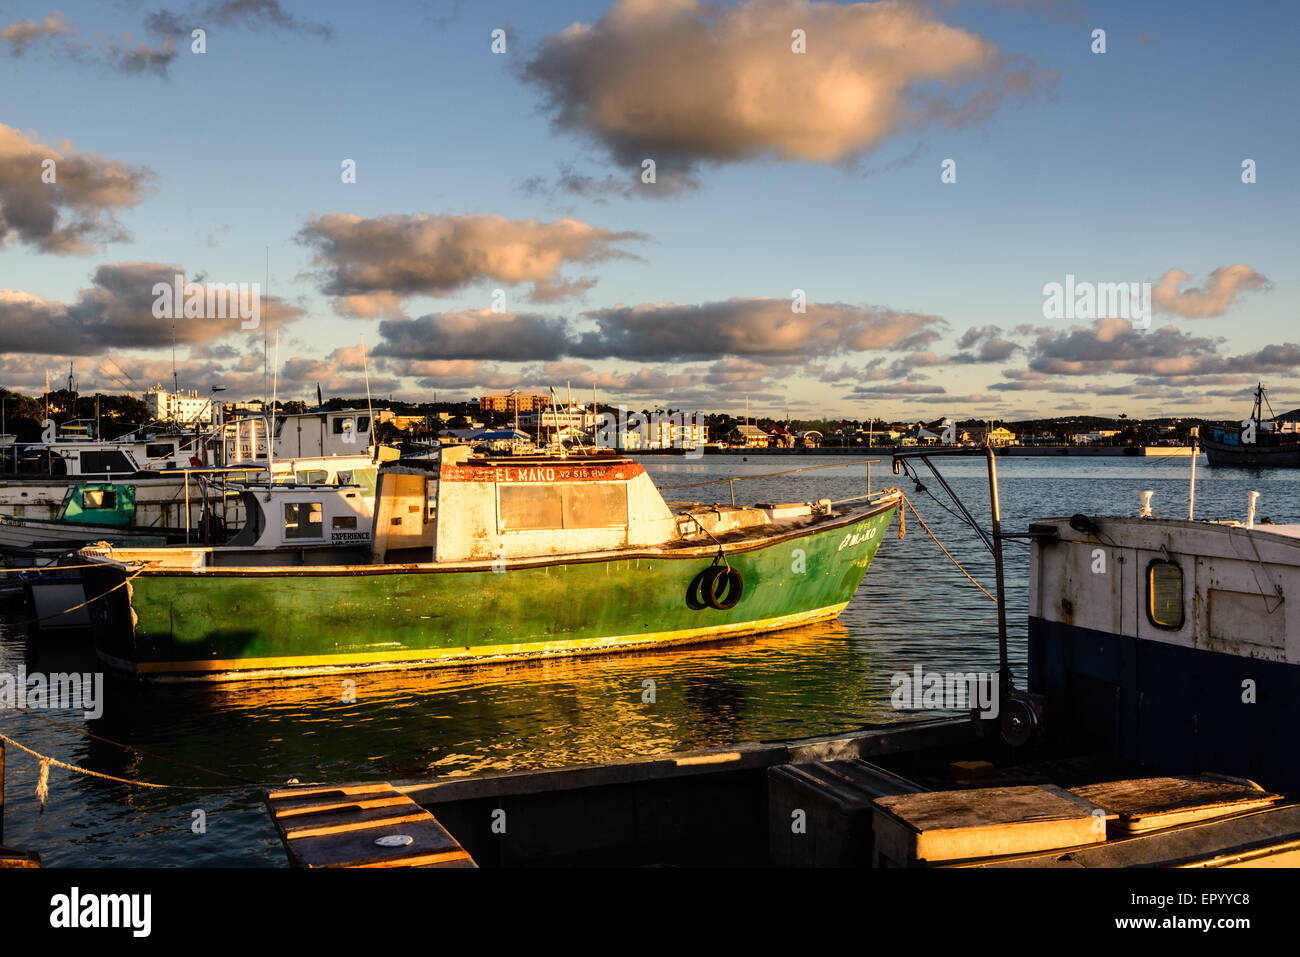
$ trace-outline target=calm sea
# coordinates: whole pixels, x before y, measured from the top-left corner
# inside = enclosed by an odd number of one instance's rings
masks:
[[[909,514],[903,541],[891,529],[853,602],[836,623],[672,652],[356,677],[356,703],[344,703],[340,677],[270,683],[158,687],[108,683],[104,716],[88,722],[80,712],[0,713],[4,734],[62,761],[121,777],[175,786],[164,791],[127,787],[52,769],[44,812],[34,797],[37,762],[10,748],[5,793],[4,844],[40,851],[47,866],[285,866],[284,855],[255,789],[242,783],[347,782],[562,766],[717,745],[825,734],[908,717],[890,708],[890,675],[918,664],[931,671],[997,670],[995,606],[954,568]],[[1189,459],[1004,458],[999,461],[1005,529],[1020,532],[1034,517],[1137,513],[1140,490],[1152,489],[1156,513],[1186,516]],[[738,503],[848,498],[866,489],[864,458],[789,455],[643,459],[660,487],[811,466],[843,466],[735,483]],[[1198,467],[1197,516],[1244,519],[1248,491],[1260,491],[1258,515],[1279,522],[1300,522],[1300,472],[1258,473]],[[84,641],[29,641],[12,606],[0,617],[0,671],[94,671],[93,653]],[[872,487],[901,486],[945,545],[991,591],[993,561],[969,529],[909,481],[892,475],[884,455],[872,471]],[[1008,543],[1007,583],[1012,667],[1024,685],[1028,547]],[[988,521],[987,484],[982,460],[945,461],[940,468],[979,520]],[[726,484],[664,493],[670,501],[730,501]],[[655,682],[655,703],[642,703],[644,680]],[[946,501],[937,484],[924,475],[928,491]],[[193,830],[200,810],[206,832]]]

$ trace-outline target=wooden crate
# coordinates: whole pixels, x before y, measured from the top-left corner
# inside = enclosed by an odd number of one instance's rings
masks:
[[[1078,796],[1051,785],[940,791],[882,797],[875,800],[875,861],[878,866],[917,867],[997,856],[1032,853],[1097,843],[1106,839],[1105,812]]]
[[[769,862],[779,867],[869,867],[873,846],[872,823],[876,797],[917,792],[925,788],[859,758],[775,766],[768,769],[769,821]],[[802,832],[794,831],[794,814],[802,810]]]

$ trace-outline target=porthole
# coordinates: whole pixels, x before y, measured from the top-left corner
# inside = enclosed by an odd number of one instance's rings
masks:
[[[1181,629],[1184,623],[1183,574],[1179,564],[1157,558],[1148,564],[1148,594],[1147,605],[1148,617],[1152,624],[1163,629],[1176,630]]]

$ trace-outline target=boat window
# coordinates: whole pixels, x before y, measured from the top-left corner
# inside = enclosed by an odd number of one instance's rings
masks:
[[[357,525],[357,518],[354,516],[334,516],[332,519],[332,529],[356,529]]]
[[[341,435],[347,432],[351,432],[354,426],[353,420],[347,417],[334,418],[332,426],[333,434],[337,435]]]
[[[171,443],[155,443],[146,445],[146,457],[150,459],[159,459],[168,457],[174,454],[175,446]]]
[[[377,468],[365,468],[352,471],[350,482],[359,485],[363,488],[365,497],[374,497],[376,492],[377,478]],[[340,481],[339,484],[345,484]]]
[[[500,486],[500,526],[502,530],[520,530],[557,529],[562,527],[563,510],[560,487],[555,485],[504,484]]]
[[[357,429],[358,433],[364,433],[368,431],[370,422],[369,416],[360,416],[357,420]]]
[[[83,474],[105,473],[112,472],[130,472],[135,470],[121,451],[81,451],[80,456],[80,467]]]
[[[322,537],[322,511],[320,502],[288,503],[284,505],[285,539],[318,538]]]
[[[1148,565],[1148,614],[1152,623],[1158,627],[1169,629],[1180,629],[1184,622],[1183,591],[1183,572],[1175,562],[1156,559]]]
[[[298,484],[324,484],[327,480],[327,470],[308,470],[296,472],[296,480]]]
[[[589,483],[563,486],[564,528],[593,528],[627,525],[627,499],[626,486],[621,483]]]
[[[116,509],[116,491],[112,489],[88,489],[81,492],[81,508],[86,509]]]
[[[599,528],[625,526],[627,522],[627,487],[621,483],[568,483],[551,485],[506,484],[499,485],[501,531],[520,530]]]

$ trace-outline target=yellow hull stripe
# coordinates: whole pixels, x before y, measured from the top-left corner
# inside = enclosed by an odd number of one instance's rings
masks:
[[[396,667],[415,662],[454,664],[458,661],[562,656],[625,650],[640,647],[656,647],[780,630],[838,617],[849,602],[843,602],[817,609],[760,620],[646,634],[563,640],[523,644],[504,644],[452,649],[436,649],[298,656],[135,663],[101,653],[101,658],[119,669],[141,675],[176,675],[180,673],[204,673],[206,680],[234,680],[262,672],[292,671],[301,674],[332,671],[354,667],[370,668]]]

